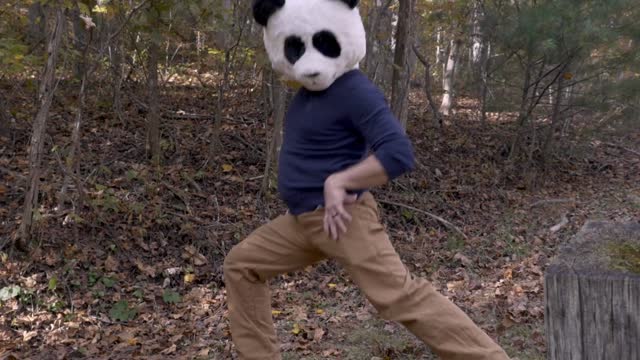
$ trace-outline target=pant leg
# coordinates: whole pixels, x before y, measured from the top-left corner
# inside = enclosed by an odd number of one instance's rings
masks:
[[[240,359],[247,360],[281,360],[276,334],[272,319],[270,294],[268,280],[279,274],[297,270],[322,259],[322,255],[311,247],[293,216],[287,214],[279,217],[257,229],[244,240],[235,246],[226,257],[224,263],[224,275],[227,297],[231,335]]]
[[[505,352],[462,311],[453,303],[435,290],[431,284],[424,279],[414,277],[404,265],[392,245],[386,232],[378,220],[377,204],[371,195],[367,193],[356,205],[348,207],[354,219],[348,227],[348,231],[337,242],[317,233],[313,240],[315,245],[339,261],[345,268],[355,283],[379,312],[382,318],[400,323],[425,343],[442,359],[453,360],[480,360],[509,359]]]

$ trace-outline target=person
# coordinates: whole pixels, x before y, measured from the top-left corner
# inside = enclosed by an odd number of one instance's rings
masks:
[[[384,319],[400,323],[421,340],[443,359],[488,360],[508,359],[506,353],[459,308],[436,290],[427,280],[413,276],[402,262],[381,222],[379,208],[371,190],[415,169],[415,159],[411,142],[390,109],[382,92],[356,66],[365,50],[347,51],[361,48],[363,34],[355,0],[255,0],[254,17],[265,29],[265,44],[275,68],[302,84],[290,103],[284,124],[284,136],[279,158],[278,191],[289,210],[256,229],[246,239],[235,245],[225,258],[224,271],[231,336],[240,359],[280,360],[281,354],[272,318],[269,280],[278,275],[296,271],[327,258],[336,259]]]

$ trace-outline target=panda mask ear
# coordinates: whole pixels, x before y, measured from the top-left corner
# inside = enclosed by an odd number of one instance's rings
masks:
[[[267,26],[267,23],[270,17],[278,10],[284,6],[286,0],[254,0],[252,8],[253,12],[253,16],[257,23],[263,26]],[[355,1],[353,0],[344,0],[347,1]]]
[[[254,18],[258,24],[263,26],[267,26],[268,21],[271,16],[278,10],[284,6],[286,0],[254,0],[252,9]],[[354,9],[358,4],[360,0],[338,0],[346,4],[350,9]],[[326,0],[329,1],[334,1],[332,0]]]
[[[352,9],[353,9],[358,5],[359,1],[360,0],[340,0],[343,2]]]

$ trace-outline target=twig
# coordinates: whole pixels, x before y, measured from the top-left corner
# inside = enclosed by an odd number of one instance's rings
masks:
[[[426,215],[438,221],[447,227],[455,231],[461,235],[464,239],[468,239],[468,236],[457,227],[450,222],[439,216],[417,208],[407,205],[399,203],[386,200],[377,200],[381,203],[401,207]]]
[[[528,208],[533,208],[541,205],[550,204],[562,203],[571,202],[575,202],[575,199],[569,199],[561,198],[559,199],[546,199],[537,201],[528,206],[530,207]]]
[[[16,178],[20,179],[21,181],[25,181],[27,178],[23,175],[19,173],[9,169],[2,167],[0,167],[0,173],[8,174],[9,175]]]
[[[187,212],[191,215],[192,215],[192,213],[190,205],[184,194],[184,191],[181,190],[173,186],[165,181],[161,183],[166,187],[184,203],[186,207]]]
[[[234,138],[243,144],[247,147],[251,148],[253,151],[259,154],[264,155],[264,153],[263,151],[247,141],[238,135],[231,133],[230,136]]]
[[[606,145],[612,147],[618,148],[629,152],[634,154],[638,156],[640,156],[640,152],[639,152],[635,150],[624,147],[624,146],[612,143],[603,143]]]

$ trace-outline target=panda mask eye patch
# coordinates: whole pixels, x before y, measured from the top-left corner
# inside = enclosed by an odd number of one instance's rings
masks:
[[[293,65],[304,55],[306,48],[305,44],[300,37],[296,36],[288,36],[285,40],[284,47],[284,51],[286,59]]]
[[[341,53],[341,47],[334,34],[327,30],[323,30],[313,35],[312,42],[314,47],[321,53],[326,56],[330,58],[338,58]]]

